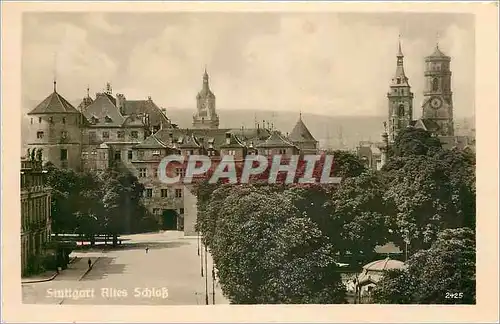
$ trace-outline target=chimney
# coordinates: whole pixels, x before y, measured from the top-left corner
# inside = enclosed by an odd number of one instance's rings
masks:
[[[231,140],[231,133],[227,132],[229,133],[224,134],[227,136],[225,136],[226,138],[226,144],[230,144]]]
[[[126,100],[124,95],[122,94],[116,94],[116,105],[122,115],[126,114],[125,113],[124,109],[125,101]]]

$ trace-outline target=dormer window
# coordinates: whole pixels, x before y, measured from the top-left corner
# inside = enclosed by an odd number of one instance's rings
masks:
[[[152,154],[154,155],[152,156],[159,156],[160,155],[160,151],[158,150],[153,150]]]
[[[99,120],[96,116],[92,116],[91,120],[93,124],[95,124],[99,122]]]
[[[397,84],[401,84],[401,78],[398,77],[397,80]]]
[[[105,116],[105,122],[107,123],[111,123],[112,121],[112,120],[109,116]]]

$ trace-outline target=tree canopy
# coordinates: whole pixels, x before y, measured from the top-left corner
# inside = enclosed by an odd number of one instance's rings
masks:
[[[476,304],[476,277],[475,273],[476,247],[474,230],[469,228],[455,228],[442,231],[429,249],[419,251],[408,260],[406,269],[388,272],[377,286],[374,293],[374,300],[379,303],[418,304]]]

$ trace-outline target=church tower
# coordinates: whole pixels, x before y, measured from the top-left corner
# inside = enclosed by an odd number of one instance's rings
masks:
[[[203,77],[203,83],[202,90],[198,93],[196,97],[197,103],[197,111],[193,117],[193,128],[198,129],[218,129],[219,125],[219,118],[216,112],[215,97],[209,86],[209,77],[206,68]]]
[[[413,94],[404,70],[404,56],[401,47],[401,43],[399,40],[398,49],[396,73],[392,79],[389,92],[387,93],[389,107],[388,112],[389,112],[388,119],[389,125],[388,134],[389,142],[393,143],[399,131],[407,127],[411,124],[413,115]]]
[[[451,85],[451,77],[450,64],[451,58],[443,53],[440,49],[437,43],[433,53],[425,58],[425,81],[424,100],[422,106],[422,119],[430,121],[436,126],[433,132],[439,136],[454,136],[453,113],[453,107]]]

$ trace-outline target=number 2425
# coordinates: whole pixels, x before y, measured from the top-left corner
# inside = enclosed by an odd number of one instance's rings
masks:
[[[463,298],[463,294],[462,292],[458,293],[457,291],[457,293],[453,293],[447,292],[445,298],[448,299],[459,299]]]

